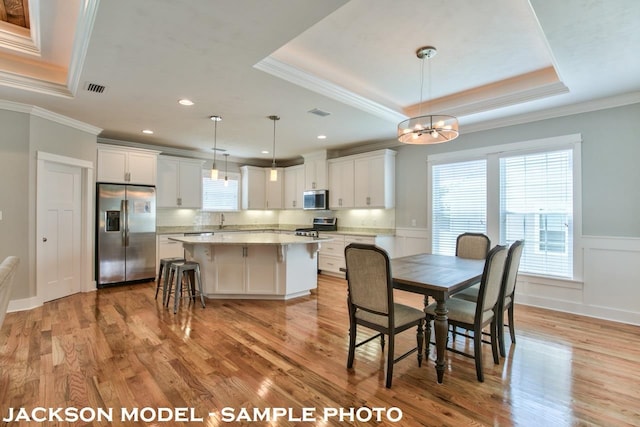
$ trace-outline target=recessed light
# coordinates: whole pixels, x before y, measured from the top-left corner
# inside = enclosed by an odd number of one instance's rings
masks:
[[[177,102],[181,105],[186,106],[190,106],[194,105],[194,102],[188,99],[181,99]]]
[[[325,135],[319,135],[318,134],[317,139],[323,140],[327,138],[327,136]]]
[[[269,151],[265,150],[262,150],[261,153],[264,154],[269,154]]]
[[[150,134],[148,135],[155,133],[152,130],[148,129],[144,129],[143,131],[142,129],[142,133],[146,134]]]

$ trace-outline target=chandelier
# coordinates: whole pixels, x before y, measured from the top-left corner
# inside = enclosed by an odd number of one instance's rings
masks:
[[[429,46],[419,48],[416,52],[417,57],[422,60],[421,68],[422,78],[420,93],[419,115],[403,121],[398,124],[398,129],[397,133],[399,142],[410,144],[435,144],[450,141],[458,137],[458,121],[456,117],[447,115],[438,115],[432,114],[426,115],[422,115],[422,98],[424,82],[424,65],[425,59],[429,59],[436,55],[437,51],[435,47]]]

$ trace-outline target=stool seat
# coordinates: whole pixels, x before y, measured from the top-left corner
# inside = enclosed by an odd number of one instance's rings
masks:
[[[155,295],[155,299],[157,299],[158,294],[160,287],[161,282],[163,273],[164,272],[166,280],[168,264],[174,262],[185,261],[185,259],[181,257],[172,257],[168,258],[163,258],[159,260],[160,263],[157,278],[157,283]],[[162,281],[163,287],[163,304],[164,306],[166,295],[166,281],[167,280]]]
[[[169,273],[166,277],[168,284],[166,289],[167,293],[165,305],[168,306],[173,283],[175,280],[174,301],[174,313],[177,313],[179,300],[182,295],[182,283],[186,277],[188,284],[189,300],[195,302],[196,294],[199,294],[201,302],[203,308],[205,308],[204,294],[203,292],[199,262],[180,260],[169,263]],[[197,290],[196,287],[194,281],[197,282]]]

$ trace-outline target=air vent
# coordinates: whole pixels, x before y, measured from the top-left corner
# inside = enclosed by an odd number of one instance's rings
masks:
[[[87,82],[85,86],[85,90],[95,93],[100,93],[100,94],[105,92],[106,88],[105,86],[94,83]]]
[[[330,115],[332,113],[325,111],[316,108],[312,109],[307,112],[321,117],[325,117]]]

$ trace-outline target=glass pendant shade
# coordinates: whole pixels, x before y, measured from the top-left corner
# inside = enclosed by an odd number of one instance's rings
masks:
[[[219,175],[219,172],[215,165],[215,161],[212,166],[211,173],[211,180],[217,180]]]
[[[410,144],[435,144],[450,141],[458,137],[459,133],[458,128],[458,121],[456,117],[445,115],[423,115],[425,116],[414,117],[398,123],[398,140],[403,143]]]
[[[277,181],[278,179],[278,172],[276,168],[272,168],[270,171],[270,181]]]

